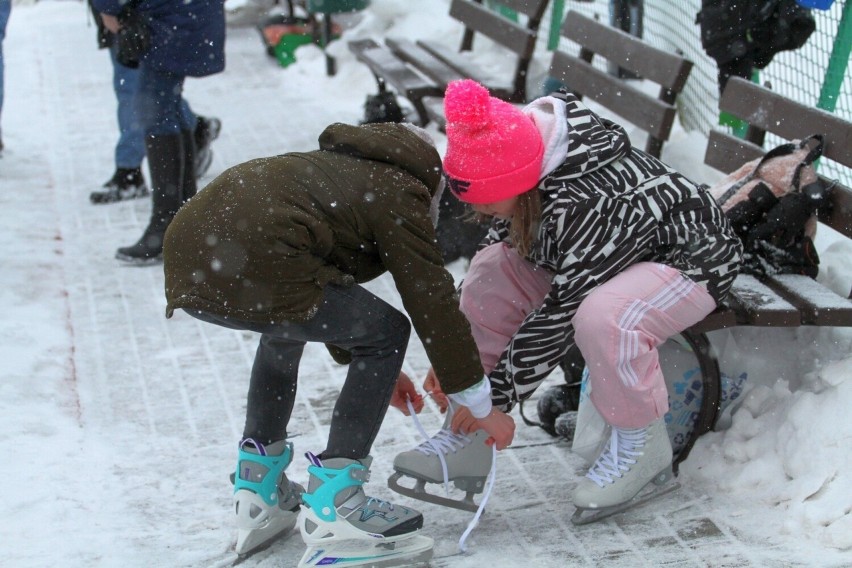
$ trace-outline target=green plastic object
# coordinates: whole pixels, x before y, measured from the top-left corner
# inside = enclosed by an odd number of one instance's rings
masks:
[[[369,4],[369,0],[308,0],[307,5],[307,10],[311,13],[332,14],[358,11],[366,8]]]
[[[844,82],[848,77],[849,61],[852,50],[852,1],[847,1],[843,7],[843,11],[838,26],[820,94],[816,107],[830,112],[834,112]]]
[[[313,40],[311,35],[305,34],[284,34],[274,48],[274,54],[279,64],[283,67],[288,66],[296,61],[295,52],[298,47],[311,43]]]

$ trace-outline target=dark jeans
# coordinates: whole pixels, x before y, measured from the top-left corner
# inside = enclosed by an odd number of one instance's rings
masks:
[[[142,127],[146,136],[166,136],[180,133],[182,129],[188,129],[183,114],[183,102],[182,94],[185,77],[164,71],[159,71],[151,68],[143,62],[139,67],[138,86],[136,97],[136,107]]]
[[[346,349],[352,356],[345,381],[333,410],[327,447],[321,455],[324,459],[339,457],[359,459],[368,455],[386,413],[396,380],[401,369],[410,334],[410,323],[405,315],[360,286],[344,287],[329,285],[324,290],[323,301],[315,315],[306,323],[283,322],[272,324],[259,324],[187,309],[189,314],[203,321],[234,329],[262,333],[252,369],[247,404],[247,414],[243,436],[267,443],[287,438],[287,426],[295,403],[299,362],[306,342],[320,342]]]

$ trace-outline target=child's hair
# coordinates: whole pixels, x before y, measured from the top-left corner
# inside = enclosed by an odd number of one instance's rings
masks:
[[[521,257],[526,257],[532,248],[540,222],[542,206],[540,193],[537,188],[519,194],[514,214],[511,220],[509,230],[510,244]],[[489,215],[473,213],[469,219],[474,222],[480,222],[491,219]]]
[[[515,211],[510,224],[510,237],[511,243],[521,257],[526,257],[532,248],[538,228],[542,210],[541,197],[539,189],[535,188],[519,195]]]

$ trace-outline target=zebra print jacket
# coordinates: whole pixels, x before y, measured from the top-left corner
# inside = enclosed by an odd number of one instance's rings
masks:
[[[560,93],[550,96],[564,102],[569,129],[567,154],[561,164],[540,180],[538,187],[542,198],[542,219],[528,260],[553,272],[552,287],[542,306],[529,314],[513,337],[490,376],[493,404],[508,412],[517,401],[527,399],[562,359],[573,343],[574,331],[572,319],[582,301],[592,290],[637,261],[651,261],[670,265],[706,288],[717,303],[726,295],[739,269],[742,246],[719,206],[703,188],[654,158],[633,147],[623,127],[596,115],[569,93]],[[509,221],[495,219],[481,247],[509,239]]]

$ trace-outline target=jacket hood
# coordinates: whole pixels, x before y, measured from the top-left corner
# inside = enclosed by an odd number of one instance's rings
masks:
[[[432,198],[436,194],[442,178],[441,158],[436,149],[403,125],[394,123],[367,124],[358,126],[336,123],[327,127],[319,137],[320,149],[349,155],[360,158],[386,163],[400,168],[421,181],[428,189]]]
[[[628,135],[622,126],[593,114],[572,94],[560,92],[550,96],[541,98],[529,104],[525,109],[525,113],[533,119],[541,132],[546,145],[543,174],[552,172],[562,179],[573,179],[588,174],[628,155],[632,147]]]

